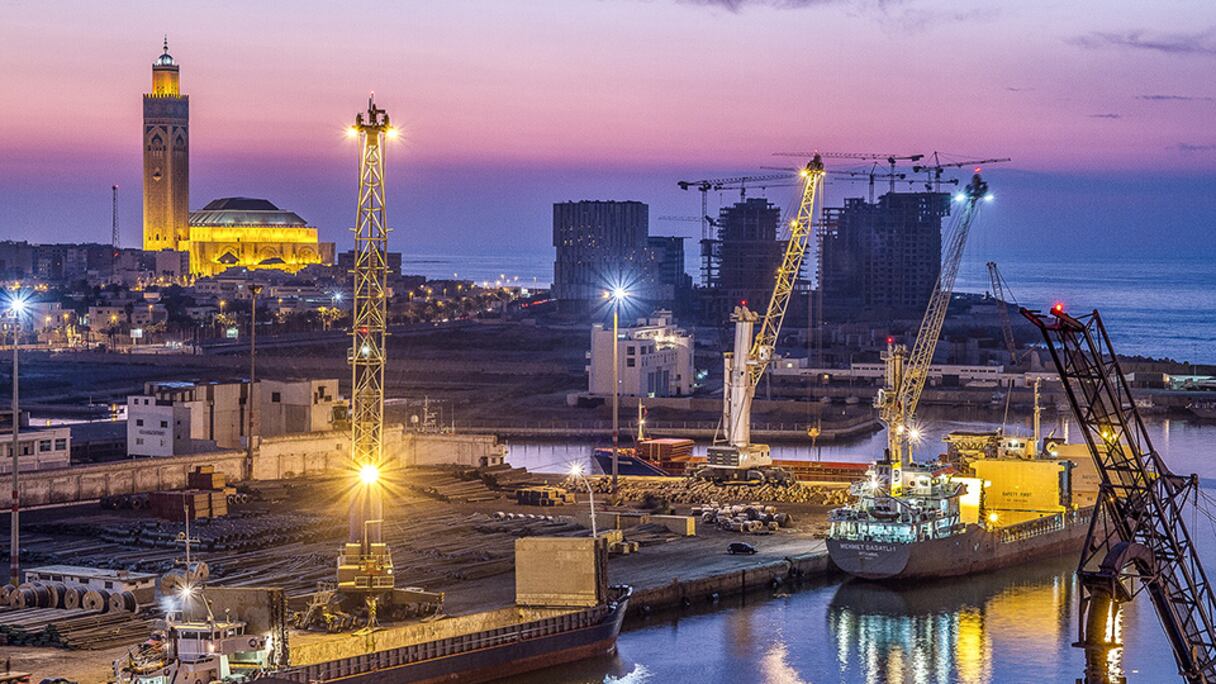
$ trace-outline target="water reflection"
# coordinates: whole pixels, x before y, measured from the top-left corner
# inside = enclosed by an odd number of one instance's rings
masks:
[[[1038,667],[1064,667],[1058,647],[1067,641],[1067,618],[1074,591],[1070,559],[1060,559],[1032,569],[1013,569],[969,579],[899,586],[851,580],[839,586],[827,609],[827,631],[835,640],[835,650],[841,681],[978,684],[992,681],[995,664],[994,652],[1016,645],[1016,652],[1035,655]]]

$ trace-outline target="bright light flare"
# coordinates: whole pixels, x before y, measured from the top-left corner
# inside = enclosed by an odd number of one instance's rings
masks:
[[[962,192],[957,192],[953,197],[954,202],[964,202],[967,198],[966,194]]]
[[[360,481],[367,485],[372,485],[378,483],[380,476],[380,472],[377,466],[371,463],[367,463],[360,467],[359,475]]]
[[[353,139],[357,137],[359,133],[359,130],[356,126],[352,125],[345,128],[345,136],[350,139]]]
[[[921,441],[922,437],[922,433],[920,429],[915,427],[911,427],[908,432],[908,438],[912,443],[917,444]]]
[[[24,315],[28,307],[28,298],[21,294],[15,294],[9,298],[9,312],[16,316]]]
[[[397,139],[400,135],[400,129],[393,127],[389,127],[386,131],[386,136],[389,140],[393,140]]]
[[[581,477],[583,474],[583,465],[580,463],[575,463],[570,466],[568,471],[570,476],[577,477]]]
[[[994,194],[988,193],[990,194],[986,194],[983,198],[985,202],[993,202],[995,198]]]

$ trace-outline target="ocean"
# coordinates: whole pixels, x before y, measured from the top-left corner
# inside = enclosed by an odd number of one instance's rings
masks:
[[[1045,310],[1059,300],[1073,313],[1099,309],[1120,354],[1170,358],[1189,363],[1216,363],[1216,299],[1216,260],[1187,255],[1169,259],[1138,256],[1079,259],[1062,255],[997,257],[998,265],[1008,285],[1008,296],[1020,305]],[[549,251],[487,255],[454,253],[405,255],[404,271],[433,278],[460,278],[492,283],[501,280],[533,287],[547,287],[553,279],[553,253]],[[975,258],[969,253],[962,264],[956,289],[962,292],[982,293],[990,290],[985,258]],[[695,276],[695,259],[687,268]]]

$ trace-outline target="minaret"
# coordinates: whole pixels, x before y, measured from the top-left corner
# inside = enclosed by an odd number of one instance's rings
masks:
[[[179,67],[168,51],[166,36],[162,55],[154,62],[152,72],[152,91],[143,96],[144,129],[143,134],[144,177],[143,182],[143,246],[144,250],[185,249],[189,237],[188,214],[189,187],[188,120],[188,97],[180,94]]]

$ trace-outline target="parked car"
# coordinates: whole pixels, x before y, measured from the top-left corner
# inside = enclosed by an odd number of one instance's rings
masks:
[[[752,555],[757,553],[757,549],[749,543],[743,542],[731,542],[727,548],[727,553],[731,555]]]

